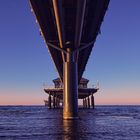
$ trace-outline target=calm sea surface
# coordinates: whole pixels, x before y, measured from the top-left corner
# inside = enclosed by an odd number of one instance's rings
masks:
[[[53,109],[49,110],[47,107],[43,106],[0,106],[0,140],[62,140],[118,140],[140,140],[140,106],[96,106],[96,110],[88,109],[79,109],[79,113],[80,119],[73,121],[67,121],[62,119],[62,109]]]

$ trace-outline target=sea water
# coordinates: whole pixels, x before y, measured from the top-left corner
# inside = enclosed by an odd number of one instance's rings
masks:
[[[140,140],[140,106],[98,106],[94,109],[85,109],[79,108],[79,119],[71,121],[72,120],[62,120],[62,109],[49,109],[44,106],[0,106],[0,140]]]

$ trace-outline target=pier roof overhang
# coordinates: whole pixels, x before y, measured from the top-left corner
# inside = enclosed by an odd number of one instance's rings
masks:
[[[79,88],[78,91],[78,98],[81,99],[85,98],[91,95],[92,94],[96,93],[98,90],[98,88]],[[51,96],[56,96],[61,99],[63,99],[63,88],[52,88],[48,89],[44,89],[44,91],[48,94],[53,95]]]
[[[58,72],[61,79],[63,82],[63,61],[65,61],[65,54],[59,50],[63,50],[65,52],[66,48],[70,48],[74,51],[79,50],[78,61],[78,76],[79,82],[81,78],[85,69],[88,59],[93,47],[97,36],[100,31],[100,27],[102,22],[109,3],[109,0],[30,0],[31,5],[37,20],[40,26],[40,31],[45,40],[46,43],[50,53]]]

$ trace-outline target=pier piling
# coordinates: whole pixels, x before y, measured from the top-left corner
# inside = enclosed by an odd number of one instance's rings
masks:
[[[63,118],[66,119],[73,119],[78,118],[78,79],[77,75],[78,77],[77,70],[77,62],[75,58],[75,53],[69,48],[67,48],[66,62],[64,62],[64,78],[63,80],[64,84],[63,103],[64,103],[63,106]]]

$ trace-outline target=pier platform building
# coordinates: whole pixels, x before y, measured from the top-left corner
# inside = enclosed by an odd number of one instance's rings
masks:
[[[46,100],[44,100],[45,106],[48,106],[48,108],[58,108],[63,107],[63,83],[62,83],[60,78],[57,78],[53,80],[54,86],[55,87],[48,87],[44,89],[45,93],[49,94],[48,95],[48,99]],[[95,106],[94,97],[94,93],[96,93],[97,92],[99,88],[95,87],[88,87],[88,84],[89,80],[84,78],[83,77],[80,81],[79,85],[78,86],[78,99],[81,99],[83,103],[83,108],[94,108]]]

